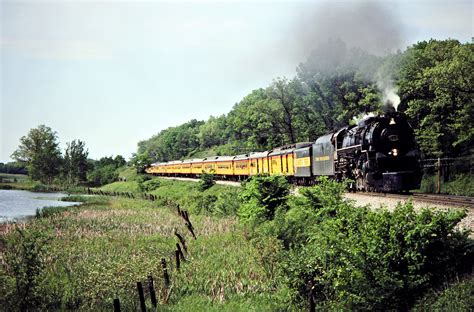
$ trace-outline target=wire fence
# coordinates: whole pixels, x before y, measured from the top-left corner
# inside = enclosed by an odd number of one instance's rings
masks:
[[[445,193],[457,195],[474,195],[474,169],[473,165],[474,159],[474,155],[469,155],[469,156],[450,158],[435,158],[423,159],[420,161],[423,172],[423,179],[421,189],[423,192],[438,193]]]

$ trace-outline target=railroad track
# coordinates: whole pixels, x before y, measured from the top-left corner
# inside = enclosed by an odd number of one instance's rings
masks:
[[[423,201],[433,203],[443,204],[447,204],[455,206],[467,207],[474,210],[474,197],[463,196],[449,195],[432,194],[418,193],[413,193],[412,195],[415,200]]]
[[[418,201],[428,203],[446,205],[462,207],[466,207],[470,209],[474,209],[474,197],[463,196],[449,195],[434,194],[418,193],[402,194],[380,193],[363,193],[367,195],[379,197],[393,198],[402,200],[406,200],[412,197],[414,201]]]

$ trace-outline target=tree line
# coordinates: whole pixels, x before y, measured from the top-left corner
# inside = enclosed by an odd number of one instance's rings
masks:
[[[88,151],[85,146],[85,142],[80,140],[76,140],[66,143],[66,149],[62,154],[59,144],[57,133],[44,124],[30,130],[28,134],[22,137],[19,145],[12,155],[12,158],[16,160],[15,165],[26,170],[28,174],[33,180],[48,184],[79,185],[86,185],[95,186],[110,183],[118,179],[118,174],[117,169],[126,165],[125,159],[120,155],[113,157],[103,157],[98,160],[93,160],[88,158]]]
[[[369,54],[359,49],[349,48],[341,40],[334,40],[312,52],[309,58],[298,66],[295,78],[276,78],[268,87],[254,90],[237,103],[228,114],[210,118],[205,121],[192,120],[181,125],[163,130],[149,139],[139,142],[137,152],[132,159],[139,166],[151,161],[167,161],[197,156],[247,153],[251,151],[266,150],[277,146],[304,141],[314,141],[317,137],[353,123],[365,113],[383,111],[384,91],[388,88],[398,90],[401,100],[398,110],[406,114],[414,128],[421,151],[425,157],[459,156],[472,152],[474,133],[472,126],[474,111],[473,99],[474,87],[474,43],[461,43],[456,40],[434,40],[419,42],[401,52],[382,57]]]

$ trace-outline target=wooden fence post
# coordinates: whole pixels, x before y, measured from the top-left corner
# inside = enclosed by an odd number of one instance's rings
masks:
[[[176,265],[176,269],[179,270],[180,268],[180,257],[179,250],[177,250],[175,251]]]
[[[142,284],[141,282],[137,282],[137,288],[139,296],[141,310],[142,312],[146,312],[146,308],[144,294]]]
[[[154,308],[155,307],[156,309],[157,305],[157,302],[156,295],[154,287],[154,283],[152,275],[149,275],[148,278],[148,286],[150,294],[151,302]]]
[[[116,298],[115,300],[114,298],[113,304],[114,308],[114,312],[121,312],[120,302],[118,298]]]
[[[309,312],[315,312],[315,308],[314,293],[314,286],[313,281],[310,281],[309,286],[309,293],[308,298]]]
[[[179,243],[176,243],[177,250],[180,257],[182,261],[185,261],[185,259],[184,255],[182,251]]]
[[[163,273],[164,280],[165,286],[165,288],[169,288],[170,284],[170,278],[167,269],[166,261],[164,257],[163,259],[162,257],[161,262]]]
[[[441,186],[441,161],[439,157],[438,156],[437,165],[438,180],[437,183],[437,194],[440,194]]]
[[[185,239],[175,230],[175,234],[178,238],[182,245],[185,252],[187,253],[187,248]]]

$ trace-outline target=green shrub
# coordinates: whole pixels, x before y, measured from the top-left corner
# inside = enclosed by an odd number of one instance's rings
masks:
[[[233,191],[228,189],[227,191],[223,191],[218,194],[216,202],[214,204],[214,209],[213,214],[217,216],[235,216],[241,204],[241,199],[240,199],[238,190]]]
[[[215,183],[213,174],[203,173],[200,178],[199,185],[199,190],[202,192],[212,187]]]
[[[285,269],[291,287],[299,292],[298,301],[307,296],[309,284],[313,284],[316,290],[317,297],[316,301],[321,303],[321,308],[368,309],[407,309],[428,289],[452,277],[467,268],[473,255],[473,248],[466,232],[458,232],[453,228],[466,215],[460,211],[434,212],[426,209],[419,213],[415,212],[411,203],[398,206],[393,212],[385,211],[373,211],[367,208],[355,208],[348,204],[338,208],[333,216],[324,219],[315,226],[310,228],[309,242],[301,247],[292,249]]]
[[[137,179],[138,183],[138,187],[141,193],[142,192],[150,192],[160,187],[161,184],[159,179],[155,178],[155,180],[148,176],[141,176]]]
[[[256,224],[263,221],[273,220],[276,212],[278,208],[285,209],[290,187],[288,182],[284,176],[275,175],[271,176],[255,176],[251,178],[243,184],[243,188],[240,195],[243,203],[238,212],[239,217],[242,222],[248,224]]]
[[[200,214],[213,214],[214,210],[214,205],[217,199],[217,196],[210,194],[203,194],[205,195],[198,194],[200,195],[193,196],[188,199],[188,206],[190,206],[192,212]]]
[[[59,213],[61,213],[67,211],[71,209],[71,206],[67,207],[61,207],[52,206],[48,207],[38,208],[36,210],[36,215],[35,213],[36,218],[47,218]]]
[[[51,238],[49,234],[39,230],[33,229],[23,229],[17,228],[15,234],[10,237],[7,241],[5,253],[6,271],[15,279],[15,292],[9,293],[10,297],[2,299],[12,308],[16,306],[22,311],[30,310],[35,307],[37,308],[42,301],[43,291],[41,286],[44,278],[42,274],[45,267],[45,261],[44,256],[48,247],[48,243]]]

